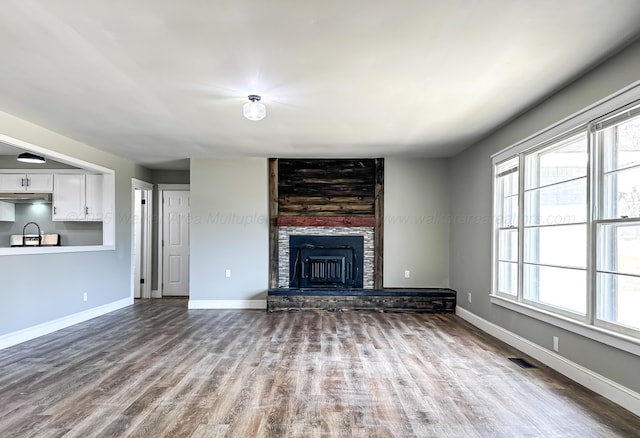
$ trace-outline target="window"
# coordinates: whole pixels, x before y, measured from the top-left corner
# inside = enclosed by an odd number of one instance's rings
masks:
[[[585,317],[587,304],[587,172],[588,156],[587,149],[588,139],[587,132],[583,131],[554,142],[539,150],[525,155],[524,219],[523,299]]]
[[[598,174],[601,183],[598,195],[599,205],[596,223],[597,236],[596,289],[596,323],[627,333],[640,330],[640,248],[640,107],[618,115],[593,127],[595,140],[602,158]]]
[[[518,159],[513,159],[496,166],[496,197],[497,203],[495,207],[497,232],[497,282],[496,287],[499,292],[513,296],[517,295],[518,273],[518,187],[519,183],[518,174]]]
[[[493,294],[500,297],[589,325],[640,338],[640,206],[640,106],[637,101],[633,106],[626,106],[599,119],[593,118],[538,144],[533,143],[510,156],[501,155],[494,168],[494,241]]]

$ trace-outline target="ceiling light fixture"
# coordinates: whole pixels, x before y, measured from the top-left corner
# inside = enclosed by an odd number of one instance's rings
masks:
[[[264,104],[260,102],[262,96],[256,95],[249,95],[248,98],[250,102],[245,103],[243,107],[243,113],[246,118],[250,120],[262,120],[266,115],[266,108]]]
[[[45,158],[41,156],[26,152],[18,155],[17,160],[22,162],[34,164],[42,164],[46,162]]]

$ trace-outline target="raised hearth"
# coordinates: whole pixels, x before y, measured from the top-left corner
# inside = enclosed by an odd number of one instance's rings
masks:
[[[364,310],[392,312],[455,313],[457,291],[446,288],[395,288],[373,289],[334,289],[277,288],[268,290],[267,303],[268,312],[315,310],[342,311]]]

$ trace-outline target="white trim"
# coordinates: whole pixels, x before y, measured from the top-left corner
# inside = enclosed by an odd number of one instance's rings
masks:
[[[91,246],[54,246],[48,247],[44,246],[40,247],[24,247],[4,248],[0,248],[0,256],[7,255],[30,255],[41,254],[60,253],[83,252],[106,251],[115,250],[115,245],[105,245],[103,246],[93,245]]]
[[[597,102],[549,126],[542,129],[520,141],[507,147],[492,155],[491,156],[494,164],[505,160],[517,154],[576,128],[597,119],[610,112],[630,104],[640,98],[640,81],[637,81],[632,84],[613,94],[604,98]]]
[[[152,220],[153,184],[134,178],[132,178],[131,197],[131,211],[132,215],[131,226],[131,246],[132,250],[131,265],[131,297],[135,297],[135,289],[137,286],[135,283],[135,245],[134,238],[135,232],[134,228],[136,224],[133,215],[135,212],[135,190],[141,190],[144,194],[143,198],[145,203],[141,210],[142,210],[141,220],[144,220],[142,232],[144,245],[143,251],[142,268],[140,273],[141,277],[145,279],[140,298],[151,298],[152,262],[151,263],[152,255]]]
[[[495,337],[541,362],[571,379],[630,411],[636,415],[640,415],[640,394],[603,376],[592,371],[559,355],[486,320],[460,307],[456,307],[456,314],[463,319],[485,332]]]
[[[262,300],[191,300],[190,298],[188,305],[188,309],[259,309],[263,310],[267,308],[266,299]]]
[[[103,197],[102,245],[98,247],[47,247],[25,248],[0,248],[0,256],[4,255],[58,253],[110,250],[114,250],[116,245],[116,227],[115,192],[115,170],[66,155],[45,148],[41,146],[11,137],[0,133],[0,142],[53,159],[53,160],[80,168],[63,170],[51,169],[39,169],[45,173],[101,173],[103,177]],[[28,169],[17,169],[22,173]]]
[[[162,191],[163,190],[178,190],[178,191],[182,190],[186,191],[190,191],[190,184],[158,184],[157,186],[158,190]]]
[[[162,298],[162,295],[160,291],[158,290],[151,290],[151,298]]]
[[[567,317],[529,305],[494,295],[490,295],[490,299],[491,303],[495,304],[563,329],[596,341],[619,349],[635,355],[640,356],[640,339],[613,332],[600,327]]]
[[[136,188],[147,190],[152,190],[153,188],[153,184],[134,178],[132,178],[132,185]]]
[[[91,170],[101,173],[111,173],[115,172],[111,169],[82,160],[66,155],[60,153],[22,140],[20,140],[0,133],[0,141],[15,147],[19,148],[45,156],[59,162],[81,168],[85,168]]]
[[[133,299],[129,297],[111,303],[83,311],[44,323],[0,336],[0,350],[25,342],[86,321],[106,314],[120,309],[133,304]]]

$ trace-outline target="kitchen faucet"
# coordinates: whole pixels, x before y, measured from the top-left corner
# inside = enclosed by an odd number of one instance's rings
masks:
[[[41,230],[38,224],[34,222],[29,222],[24,225],[22,235],[22,240],[23,246],[26,246],[26,228],[30,225],[32,224],[36,226],[38,231],[38,245],[36,246],[41,246],[42,240]]]

